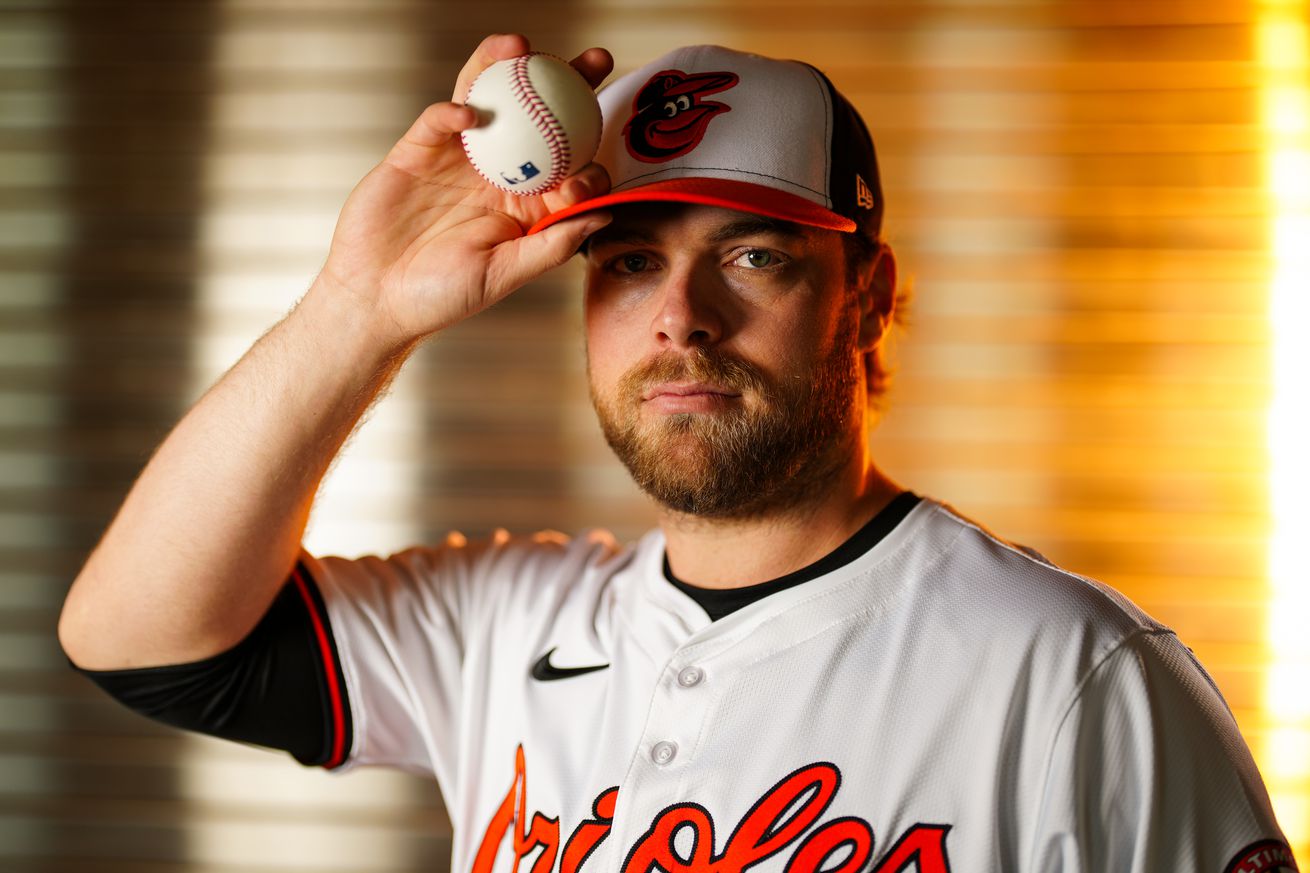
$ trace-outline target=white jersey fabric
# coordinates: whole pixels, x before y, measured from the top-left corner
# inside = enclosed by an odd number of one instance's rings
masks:
[[[386,765],[436,776],[454,823],[453,871],[563,873],[874,871],[878,873],[970,871],[1294,871],[1251,756],[1213,682],[1174,635],[1110,588],[1051,566],[995,537],[942,504],[925,499],[878,545],[840,569],[766,597],[715,622],[663,576],[664,538],[656,531],[622,549],[607,536],[511,538],[406,551],[385,559],[304,559],[325,598],[348,692],[355,739],[346,766]],[[531,673],[546,653],[554,670],[606,666],[542,682]]]

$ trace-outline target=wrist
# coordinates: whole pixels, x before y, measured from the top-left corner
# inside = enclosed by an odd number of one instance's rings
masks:
[[[330,345],[334,354],[347,356],[381,369],[404,360],[422,338],[402,333],[373,302],[365,299],[344,284],[339,282],[325,270],[319,274],[293,312],[311,322],[314,336],[322,339],[325,346]]]

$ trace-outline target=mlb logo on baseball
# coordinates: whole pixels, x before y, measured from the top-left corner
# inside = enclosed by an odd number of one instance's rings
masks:
[[[540,171],[533,162],[527,161],[519,166],[516,174],[517,178],[510,178],[503,170],[500,174],[507,184],[515,186],[521,185],[531,180],[539,175]]]

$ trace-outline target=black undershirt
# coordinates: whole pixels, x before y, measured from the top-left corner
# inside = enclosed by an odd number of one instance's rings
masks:
[[[714,621],[770,595],[814,579],[838,569],[866,553],[889,534],[920,501],[919,495],[906,490],[895,497],[867,523],[833,551],[805,567],[772,580],[736,588],[713,589],[694,586],[679,579],[673,574],[666,553],[663,563],[663,572],[666,579],[698,603]]]

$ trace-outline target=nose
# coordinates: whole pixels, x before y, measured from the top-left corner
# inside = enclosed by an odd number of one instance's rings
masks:
[[[655,315],[652,328],[658,343],[663,347],[678,350],[712,346],[723,338],[725,320],[711,277],[697,275],[694,269],[667,270],[660,292],[660,303]]]

